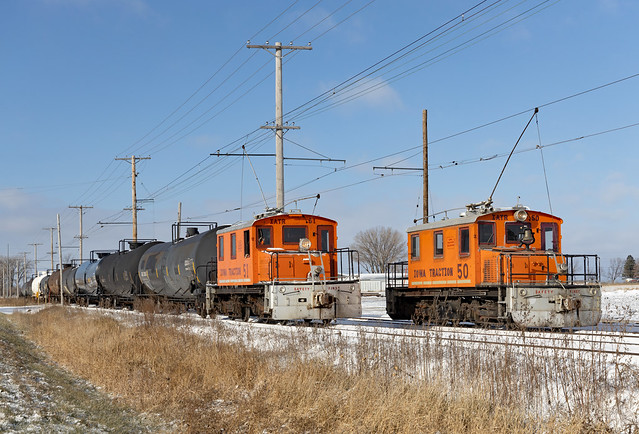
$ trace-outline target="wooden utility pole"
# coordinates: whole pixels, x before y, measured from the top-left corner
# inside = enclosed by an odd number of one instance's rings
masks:
[[[61,239],[61,233],[60,216],[61,215],[57,214],[57,223],[58,245],[59,275],[60,304],[64,306],[64,291],[62,275],[63,268],[62,261],[62,255],[61,250],[62,252]]]
[[[284,126],[283,121],[283,106],[282,83],[282,61],[283,55],[282,50],[286,49],[291,50],[312,50],[311,46],[294,46],[292,44],[288,46],[282,46],[281,42],[276,42],[275,45],[268,45],[268,40],[266,45],[253,45],[247,44],[247,48],[261,48],[266,50],[275,49],[274,55],[276,62],[276,118],[274,126],[267,125],[260,127],[264,129],[274,129],[276,134],[276,208],[283,211],[284,207],[284,175],[283,138],[284,130],[289,129],[299,129],[299,127],[293,126]]]
[[[53,272],[54,268],[54,252],[55,254],[54,247],[54,243],[53,232],[56,228],[50,227],[52,228],[43,228],[43,230],[48,230],[50,231],[51,245],[51,249],[49,253],[50,253],[51,261],[51,268],[50,268]]]
[[[4,296],[7,297],[10,295],[11,289],[11,275],[9,270],[10,254],[10,248],[8,243],[7,246],[7,252],[6,269],[7,283],[7,287],[4,292]]]
[[[427,111],[425,108],[423,111],[423,221],[424,223],[428,222],[428,216],[429,212],[428,203],[428,144],[427,121]]]
[[[379,169],[386,170],[400,170],[421,171],[423,174],[423,216],[421,220],[426,224],[428,221],[429,210],[428,201],[429,198],[428,193],[428,145],[427,122],[427,110],[424,109],[422,114],[423,134],[423,163],[422,168],[386,166],[374,166],[373,170]],[[415,219],[415,223],[420,220],[421,219]]]
[[[37,266],[38,259],[37,250],[37,246],[39,245],[43,245],[40,243],[32,243],[28,245],[30,245],[34,246],[34,265],[35,269],[34,273],[36,276],[36,278],[38,273]]]
[[[137,211],[142,209],[137,207],[136,186],[136,178],[137,176],[135,166],[136,168],[136,161],[143,160],[147,160],[152,158],[150,157],[136,157],[133,155],[129,158],[114,158],[117,160],[129,161],[131,165],[132,169],[132,204],[131,208],[132,214],[132,238],[134,243],[138,242],[137,241]]]
[[[22,252],[23,254],[23,260],[24,269],[23,271],[24,275],[23,282],[24,280],[25,290],[26,292],[27,274],[27,263],[26,258],[27,252]],[[16,294],[17,296],[19,295],[17,294]]]
[[[83,217],[84,209],[90,209],[94,207],[90,206],[85,206],[82,205],[78,206],[68,206],[71,208],[79,209],[79,235],[74,237],[79,239],[79,259],[81,263],[83,259],[83,239],[88,237],[83,236]]]

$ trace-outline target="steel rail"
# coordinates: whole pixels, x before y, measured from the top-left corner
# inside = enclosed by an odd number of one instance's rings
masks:
[[[456,342],[476,344],[482,344],[508,346],[513,346],[523,348],[584,352],[603,354],[613,354],[623,356],[639,356],[639,349],[636,351],[626,351],[590,348],[574,347],[564,347],[531,343],[509,341],[489,340],[477,340],[465,338],[442,336],[407,334],[388,332],[376,330],[366,330],[353,325],[351,330],[348,329],[349,326],[340,326],[334,330],[345,331],[349,331],[371,335],[407,338],[414,339],[435,339],[450,342]],[[609,345],[639,347],[639,343],[613,342],[609,342],[601,341],[593,342],[585,340],[577,340],[572,343],[591,343],[602,346]],[[528,337],[529,340],[544,339],[552,339],[549,337]],[[439,331],[431,329],[430,333]],[[569,335],[572,336],[581,336],[579,335]]]

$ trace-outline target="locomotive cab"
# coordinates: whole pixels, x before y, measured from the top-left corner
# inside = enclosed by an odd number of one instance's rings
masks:
[[[470,206],[459,218],[447,219],[415,226],[408,229],[408,261],[388,265],[387,310],[392,318],[412,319],[417,322],[469,321],[482,323],[493,322],[512,322],[523,327],[568,327],[597,325],[601,317],[599,273],[599,258],[595,255],[568,255],[562,253],[561,238],[561,226],[563,222],[559,217],[519,206],[506,209]]]
[[[329,321],[341,317],[356,317],[361,315],[361,296],[358,277],[353,265],[353,250],[337,248],[336,222],[323,217],[292,212],[260,215],[251,221],[233,225],[218,232],[217,283],[206,286],[211,302],[216,304],[219,312],[246,319],[251,315],[276,320],[290,319],[321,320]]]

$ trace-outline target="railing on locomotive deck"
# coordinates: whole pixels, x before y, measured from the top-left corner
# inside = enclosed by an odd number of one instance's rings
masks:
[[[501,274],[501,283],[510,284],[514,282],[525,283],[553,283],[565,279],[564,283],[572,285],[584,285],[588,283],[595,283],[599,282],[600,270],[599,257],[596,255],[572,255],[562,254],[558,255],[552,252],[516,252],[500,253],[498,263],[505,264],[507,268]],[[537,272],[529,271],[521,273],[517,273],[513,272],[513,258],[534,258],[540,258],[545,257],[546,263],[544,272]],[[564,274],[558,271],[550,272],[550,268],[551,264],[557,268],[557,257],[564,257],[567,265],[567,270]]]
[[[401,261],[399,262],[391,263],[387,264],[386,273],[386,283],[387,287],[396,288],[408,287],[408,261]]]
[[[338,269],[334,271],[336,276],[326,276],[326,281],[336,281],[354,280],[358,278],[360,273],[359,268],[359,260],[357,270],[355,270],[354,257],[359,252],[346,248],[341,248],[329,252],[319,251],[312,251],[311,254],[316,253],[324,254],[328,255],[330,263]],[[285,257],[303,256],[307,256],[309,252],[291,251],[270,251],[271,257],[269,274],[272,280],[277,281],[293,281],[300,280],[300,277],[281,278],[279,274],[279,262],[280,256]],[[328,264],[323,264],[325,270]],[[311,270],[310,263],[309,265],[309,273]],[[343,264],[346,259],[346,266]],[[321,264],[312,264],[316,266]],[[303,279],[306,280],[306,275]],[[333,260],[337,257],[336,261]]]
[[[204,264],[196,266],[195,273],[198,277],[198,272],[201,268],[205,268],[206,278],[206,282],[201,282],[201,284],[205,284],[209,282],[217,282],[217,262],[212,260]]]

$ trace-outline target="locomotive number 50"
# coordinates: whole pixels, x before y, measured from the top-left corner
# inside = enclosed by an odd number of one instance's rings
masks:
[[[469,273],[467,264],[457,264],[457,275],[458,279],[461,279],[463,277],[464,279],[468,278],[468,273]]]

